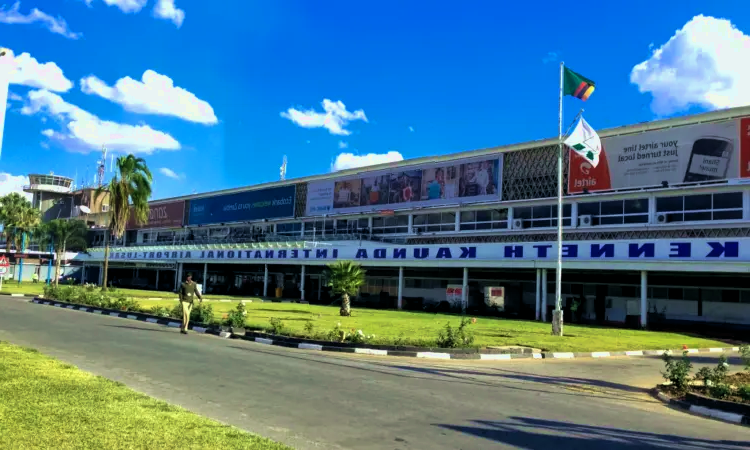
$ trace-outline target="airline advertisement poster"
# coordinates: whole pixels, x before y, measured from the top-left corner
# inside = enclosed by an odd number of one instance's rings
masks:
[[[387,171],[375,171],[356,176],[332,180],[308,183],[306,214],[310,216],[329,214],[350,213],[377,210],[392,210],[406,207],[435,206],[465,202],[499,201],[501,196],[502,159],[483,157],[459,162],[427,164]]]
[[[664,182],[673,185],[688,183],[716,181],[750,176],[750,117],[739,120],[690,125],[629,135],[615,136],[602,139],[602,151],[599,164],[595,168],[586,160],[574,152],[570,152],[568,194],[582,193],[585,189],[590,192],[654,186],[662,186]]]

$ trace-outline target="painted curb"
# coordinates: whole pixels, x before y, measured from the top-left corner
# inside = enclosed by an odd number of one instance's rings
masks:
[[[34,294],[13,293],[10,293],[0,292],[0,295],[4,296],[15,297],[24,297],[37,298],[38,296]]]
[[[365,348],[350,346],[337,346],[335,342],[325,343],[318,341],[305,342],[305,339],[269,335],[251,332],[241,335],[204,324],[191,324],[188,328],[202,334],[209,334],[226,338],[242,339],[262,344],[316,351],[325,351],[383,356],[411,357],[420,359],[457,360],[495,360],[493,361],[520,359],[569,359],[625,357],[660,356],[665,353],[678,354],[683,350],[656,350],[589,352],[580,353],[568,352],[516,353],[498,353],[497,351],[467,350],[451,352],[446,349],[425,349],[421,352],[418,348],[396,349]],[[180,328],[180,323],[176,319],[165,317],[158,317],[143,313],[107,310],[103,308],[99,310],[86,306],[60,302],[52,302],[39,298],[33,298],[32,303],[52,306],[79,311],[147,322],[175,328]],[[689,353],[706,353],[739,352],[739,347],[690,349]]]
[[[721,410],[704,407],[693,404],[687,401],[674,399],[662,392],[657,388],[653,388],[651,392],[654,397],[664,403],[687,412],[709,418],[721,420],[727,422],[743,425],[750,425],[750,416],[728,412]]]

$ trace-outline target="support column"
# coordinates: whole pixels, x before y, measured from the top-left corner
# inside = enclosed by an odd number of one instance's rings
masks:
[[[207,281],[208,283],[207,275],[208,263],[204,263],[203,277],[202,286],[202,294],[205,294],[207,291]]]
[[[462,210],[458,209],[456,211],[455,209],[454,227],[454,231],[459,232],[460,230],[460,221],[461,211]]]
[[[99,286],[103,287],[105,286],[102,286],[103,283],[104,267],[103,263],[100,263],[99,268],[99,275],[98,284]]]
[[[407,233],[411,235],[411,234],[415,234],[413,232],[413,214],[408,214],[408,222]]]
[[[155,288],[158,292],[159,288],[159,278],[160,270],[158,269],[156,269],[156,273]]]
[[[263,293],[263,297],[267,297],[268,295],[268,285],[269,277],[268,264],[264,264],[264,272]]]
[[[540,320],[541,316],[541,293],[542,289],[541,284],[541,275],[542,269],[536,269],[536,273],[535,306],[535,320]]]
[[[179,287],[183,277],[183,263],[177,263],[177,267],[175,279],[175,291],[177,291]]]
[[[465,312],[467,308],[468,304],[468,267],[464,267],[463,272],[462,295],[462,311]]]
[[[397,308],[400,310],[404,309],[403,308],[403,298],[404,276],[404,268],[399,266],[398,292]]]
[[[647,328],[648,298],[648,274],[645,270],[641,272],[641,291],[640,314],[640,322],[641,328]]]
[[[547,278],[547,269],[541,269],[541,278],[542,276],[541,285],[541,320],[546,323],[548,295],[547,290],[548,285]]]
[[[83,264],[81,270],[81,285],[86,284],[86,266],[87,265]]]
[[[307,266],[303,265],[301,267],[301,279],[300,286],[301,296],[300,300],[305,302],[305,279],[306,275],[305,274],[306,271],[305,268]]]

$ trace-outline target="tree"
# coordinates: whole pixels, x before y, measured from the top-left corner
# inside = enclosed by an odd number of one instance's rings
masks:
[[[110,245],[110,235],[118,239],[124,234],[131,212],[131,205],[137,223],[143,224],[147,222],[149,211],[148,200],[152,193],[151,184],[153,180],[152,175],[143,158],[139,158],[130,154],[118,158],[116,164],[116,173],[108,185],[99,187],[94,194],[97,200],[108,194],[109,199],[109,222],[108,231],[105,235],[105,249],[103,283],[102,290],[106,290]]]
[[[328,284],[331,288],[333,293],[342,295],[342,303],[340,311],[340,316],[351,316],[351,302],[350,297],[358,294],[360,287],[365,283],[365,270],[358,264],[348,261],[339,261],[328,266],[327,272]]]
[[[29,236],[41,221],[40,212],[24,197],[17,193],[12,193],[0,198],[0,221],[3,225],[3,234],[6,239],[6,246],[9,250],[11,244],[13,244],[16,251],[24,251],[24,237]]]
[[[55,262],[54,283],[56,287],[59,279],[61,261],[63,260],[68,249],[80,251],[85,251],[87,247],[87,236],[88,230],[86,224],[81,220],[71,220],[55,219],[49,222],[43,223],[37,230],[37,234],[40,244],[44,247],[48,247],[51,245],[55,254]]]

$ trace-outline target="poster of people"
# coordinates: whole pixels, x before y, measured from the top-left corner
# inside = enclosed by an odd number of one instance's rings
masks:
[[[408,203],[412,207],[445,205],[460,201],[464,203],[500,200],[501,190],[502,156],[494,158],[477,158],[449,163],[420,164],[404,170],[388,171],[377,171],[354,177],[308,183],[308,191],[306,209],[306,215],[318,215],[330,213],[353,213],[366,210],[379,209],[385,210],[398,209],[398,205]]]

